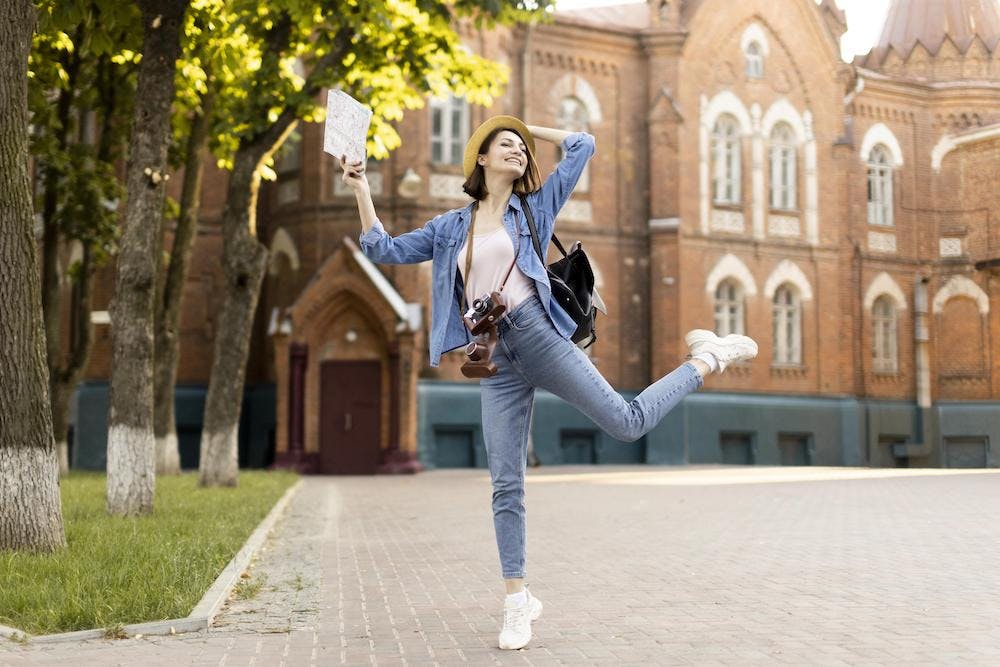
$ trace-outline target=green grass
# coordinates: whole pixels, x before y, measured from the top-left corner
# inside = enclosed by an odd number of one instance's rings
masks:
[[[157,478],[154,514],[138,518],[111,518],[105,511],[105,475],[96,473],[73,472],[61,483],[62,503],[68,548],[60,553],[46,555],[0,552],[0,622],[35,635],[94,628],[113,629],[125,624],[187,616],[262,519],[298,476],[284,472],[242,471],[238,488],[198,488],[196,473]]]

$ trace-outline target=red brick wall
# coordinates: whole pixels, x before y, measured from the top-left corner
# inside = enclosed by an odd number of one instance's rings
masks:
[[[683,334],[693,327],[713,327],[713,303],[705,288],[708,274],[724,254],[735,254],[751,272],[758,291],[745,304],[747,332],[760,342],[760,358],[710,380],[708,390],[857,396],[913,400],[915,393],[913,284],[918,277],[928,277],[929,302],[952,274],[966,275],[989,295],[990,314],[980,319],[959,298],[929,319],[934,397],[951,398],[1000,397],[1000,355],[988,352],[1000,330],[1000,282],[972,268],[973,262],[1000,256],[1000,166],[1000,140],[965,145],[946,155],[940,174],[931,170],[930,153],[941,137],[1000,121],[1000,97],[994,87],[964,86],[936,87],[870,76],[839,61],[836,43],[811,0],[705,0],[687,14],[685,33],[592,28],[566,22],[480,33],[465,25],[460,31],[467,46],[510,65],[511,81],[492,109],[471,108],[471,127],[495,113],[512,113],[535,125],[555,125],[560,93],[570,81],[583,80],[593,91],[602,115],[590,128],[598,143],[587,191],[573,196],[593,209],[591,221],[560,220],[556,229],[564,242],[582,240],[600,273],[611,317],[601,317],[594,362],[616,387],[635,389],[671,370],[684,359]],[[801,238],[752,237],[751,139],[743,139],[743,234],[702,233],[700,221],[699,129],[702,98],[729,90],[749,109],[758,104],[762,114],[779,99],[812,114],[817,156],[819,243],[811,246],[805,237],[804,150],[797,152]],[[263,186],[257,223],[260,240],[269,246],[279,227],[292,238],[300,266],[278,257],[265,281],[247,381],[274,381],[274,359],[267,326],[272,310],[290,307],[345,235],[356,239],[360,230],[354,198],[333,192],[339,169],[322,151],[322,125],[303,123],[299,200],[279,205],[274,183]],[[374,199],[381,220],[393,234],[409,231],[462,202],[431,197],[427,187],[433,174],[460,174],[459,168],[430,164],[428,109],[409,110],[397,126],[403,144],[387,159],[369,166],[384,178],[384,193]],[[202,219],[182,319],[181,381],[207,383],[220,282],[221,240],[216,226],[225,198],[225,174],[210,165],[206,172]],[[768,276],[783,259],[793,261],[807,278],[814,297],[802,307],[803,364],[798,369],[773,366],[771,302],[763,293]],[[904,162],[894,175],[894,227],[874,228],[867,222],[866,167],[859,152],[866,130],[883,122],[899,142]],[[908,307],[899,311],[897,374],[873,372],[871,317],[861,303],[872,279],[886,271],[902,290]],[[424,332],[428,331],[430,265],[380,267],[406,301],[424,303]],[[747,80],[738,38],[752,20],[763,26],[769,45],[763,80]],[[943,369],[966,368],[965,352],[943,359],[942,352],[973,336],[983,351],[981,380],[956,379]],[[420,353],[421,376],[460,380],[461,353],[447,354],[440,369],[429,369],[425,348]],[[99,326],[88,378],[109,376],[107,326]],[[917,51],[912,66],[952,76],[983,76],[975,63],[922,63]],[[408,167],[423,179],[424,192],[414,200],[399,198],[394,190]],[[940,236],[962,236],[966,255],[951,259],[939,257]],[[95,309],[106,309],[113,287],[110,269],[104,272],[95,291]],[[878,252],[868,247],[869,231],[894,234],[896,252]],[[537,158],[544,175],[555,166],[556,148],[540,141]],[[679,219],[676,229],[664,223],[651,232],[648,220]],[[854,92],[858,75],[864,79],[863,91]],[[888,72],[903,65],[887,61]],[[765,143],[765,198],[768,175]]]

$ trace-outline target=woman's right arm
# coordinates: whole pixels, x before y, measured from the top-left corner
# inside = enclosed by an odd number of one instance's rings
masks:
[[[360,239],[361,249],[368,258],[380,263],[396,264],[417,263],[432,259],[434,234],[432,226],[433,220],[423,227],[394,237],[389,236],[378,219],[362,163],[349,163],[341,156],[341,167],[345,170],[341,180],[355,193],[362,225],[362,233]]]

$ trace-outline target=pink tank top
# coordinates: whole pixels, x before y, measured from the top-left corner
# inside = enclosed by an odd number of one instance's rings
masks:
[[[498,289],[515,256],[513,244],[505,228],[501,227],[492,232],[473,235],[474,249],[470,276],[464,276],[467,251],[467,240],[463,245],[457,256],[457,264],[467,287],[466,294],[470,305],[473,300]],[[508,312],[527,299],[536,294],[536,290],[533,281],[527,278],[515,264],[506,283],[502,296]]]

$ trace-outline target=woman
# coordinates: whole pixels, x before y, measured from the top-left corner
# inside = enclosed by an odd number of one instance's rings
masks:
[[[481,381],[483,430],[493,489],[494,524],[506,594],[499,646],[503,649],[520,649],[531,640],[531,621],[539,617],[543,604],[529,593],[525,584],[525,527],[524,482],[527,440],[535,388],[546,389],[578,408],[615,439],[632,442],[651,430],[684,396],[702,386],[704,376],[732,362],[756,357],[757,345],[749,337],[734,335],[719,338],[709,331],[695,329],[686,336],[691,359],[626,403],[570,338],[577,325],[553,300],[544,265],[534,250],[521,196],[531,209],[544,253],[553,233],[554,221],[595,150],[593,136],[528,125],[508,115],[487,119],[471,136],[464,153],[465,190],[474,200],[473,204],[438,215],[421,228],[390,238],[377,218],[362,165],[341,160],[344,182],[355,192],[362,223],[361,248],[374,262],[409,263],[433,260],[431,333],[429,341],[431,365],[437,367],[442,353],[466,345],[471,337],[461,315],[474,298],[496,292],[507,276],[502,295],[508,311],[497,326],[499,338],[493,357],[498,373]],[[534,156],[536,139],[562,144],[564,157],[543,185]],[[471,238],[474,258],[467,276],[467,244]]]

